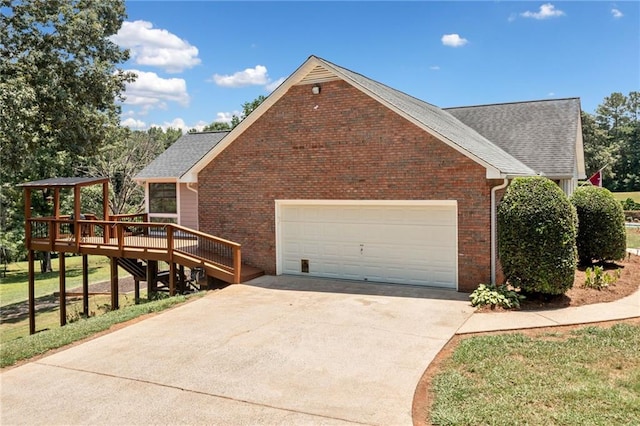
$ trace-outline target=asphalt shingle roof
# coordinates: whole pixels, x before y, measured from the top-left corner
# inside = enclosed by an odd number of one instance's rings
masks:
[[[383,99],[422,124],[457,145],[458,147],[508,175],[535,175],[536,171],[504,150],[445,110],[418,99],[361,75],[321,59],[320,60],[336,71],[372,93]]]
[[[576,168],[576,135],[578,134],[579,116],[581,108],[579,98],[534,101],[451,108],[445,108],[449,113],[493,142],[505,151],[537,171],[549,177],[573,176]]]
[[[183,175],[208,152],[220,142],[229,132],[227,131],[220,131],[217,132],[188,133],[182,136],[167,149],[135,176],[135,179],[162,178],[179,178]]]

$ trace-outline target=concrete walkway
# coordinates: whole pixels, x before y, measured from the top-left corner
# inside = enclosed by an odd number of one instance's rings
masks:
[[[476,312],[458,329],[456,334],[476,333],[481,332],[515,330],[529,328],[579,324],[626,319],[640,317],[640,290],[631,295],[616,301],[582,306],[548,310],[530,311],[510,311],[491,313]]]
[[[95,339],[1,373],[1,425],[149,424],[264,425],[412,425],[411,410],[415,388],[426,367],[472,313],[467,294],[447,290],[266,275],[243,285],[235,285]]]

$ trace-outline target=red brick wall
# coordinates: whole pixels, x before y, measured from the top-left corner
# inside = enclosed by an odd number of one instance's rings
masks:
[[[243,261],[263,269],[269,274],[276,274],[275,199],[305,199],[458,200],[459,258],[459,290],[471,292],[478,284],[490,282],[490,188],[502,181],[486,181],[485,169],[343,81],[322,83],[320,95],[312,95],[310,85],[294,86],[260,118],[206,167],[199,173],[199,225],[201,230],[242,244]]]

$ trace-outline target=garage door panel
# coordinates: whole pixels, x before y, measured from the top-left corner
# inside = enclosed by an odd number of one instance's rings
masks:
[[[282,273],[301,274],[300,259],[309,260],[309,275],[325,277],[448,287],[456,288],[457,249],[457,216],[455,206],[429,206],[315,205],[305,205],[299,206],[283,205],[280,211],[279,239]]]

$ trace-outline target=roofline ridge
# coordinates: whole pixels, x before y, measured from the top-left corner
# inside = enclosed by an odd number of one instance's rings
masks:
[[[200,134],[219,133],[227,133],[231,131],[230,129],[228,130],[213,130],[201,131],[189,132],[185,133],[185,135],[196,134]]]
[[[443,110],[482,107],[492,106],[505,105],[522,104],[544,102],[564,101],[569,100],[580,100],[580,97],[574,97],[559,98],[539,99],[522,101],[500,102],[487,104],[465,105],[461,106],[447,107],[442,107]]]
[[[315,56],[313,56],[317,59],[329,65],[339,69],[345,70],[349,72],[357,75],[363,78],[371,81],[377,84],[381,85],[390,90],[399,93],[416,100],[420,102],[431,106],[437,108],[441,108],[436,105],[419,98],[415,96],[393,87],[359,72],[350,69],[343,66],[338,65],[332,62],[322,58]]]

